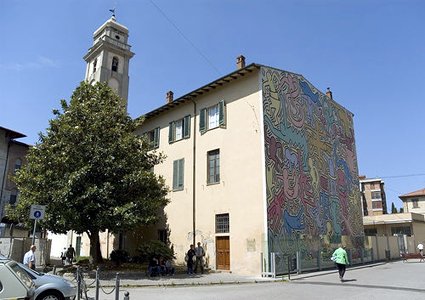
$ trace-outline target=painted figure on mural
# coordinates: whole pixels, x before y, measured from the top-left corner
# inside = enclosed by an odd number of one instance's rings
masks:
[[[343,277],[344,277],[346,271],[346,267],[349,263],[348,257],[347,253],[345,249],[345,245],[340,244],[338,248],[334,251],[332,255],[331,260],[335,262],[338,269],[339,277],[342,283],[344,281]]]

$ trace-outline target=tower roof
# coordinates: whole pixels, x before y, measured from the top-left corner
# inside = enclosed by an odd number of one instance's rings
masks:
[[[125,33],[128,33],[128,28],[125,26],[117,22],[115,17],[112,17],[109,19],[95,31],[93,35],[96,36],[100,33],[106,28],[109,27],[113,27]]]

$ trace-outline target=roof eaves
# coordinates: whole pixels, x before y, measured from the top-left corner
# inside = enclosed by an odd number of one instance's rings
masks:
[[[156,109],[141,116],[147,119],[156,116],[164,112],[174,108],[179,105],[186,103],[197,97],[209,92],[215,89],[240,78],[248,74],[252,73],[255,69],[259,69],[263,66],[261,65],[253,63],[243,68],[237,70],[203,86],[186,94],[179,98]]]

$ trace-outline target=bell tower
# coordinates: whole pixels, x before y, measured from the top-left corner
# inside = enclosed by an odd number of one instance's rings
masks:
[[[130,51],[131,46],[128,43],[128,29],[117,22],[114,15],[95,31],[93,35],[93,45],[83,59],[87,62],[85,80],[90,83],[99,82],[105,82],[124,100],[127,108],[129,81],[129,60],[133,57],[134,53]]]

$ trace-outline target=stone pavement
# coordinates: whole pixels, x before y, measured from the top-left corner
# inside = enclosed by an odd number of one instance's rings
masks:
[[[146,276],[144,272],[128,272],[124,273],[120,273],[120,287],[145,287],[178,286],[209,285],[234,284],[253,283],[275,282],[278,281],[288,281],[288,276],[286,275],[275,278],[270,277],[252,276],[234,274],[229,272],[213,272],[206,274],[196,274],[192,275],[182,274],[177,274],[173,276],[164,276],[150,277]],[[322,276],[332,274],[336,274],[336,269],[321,271],[307,273],[295,274],[290,274],[290,280],[293,281]],[[112,272],[105,273],[101,271],[100,274],[100,285],[103,287],[114,287],[116,283],[116,273]],[[92,286],[94,285],[94,276],[93,272],[90,276],[84,275],[84,279],[87,285]],[[377,263],[379,264],[356,266],[349,269],[352,270],[382,265],[384,263]],[[73,280],[73,275],[65,272],[64,277],[70,280]]]

